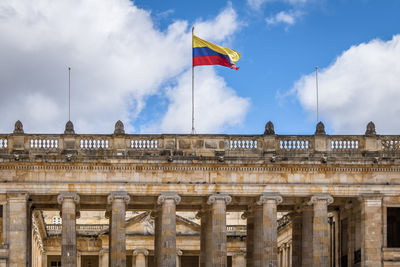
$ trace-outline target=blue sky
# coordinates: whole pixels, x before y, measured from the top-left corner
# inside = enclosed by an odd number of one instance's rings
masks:
[[[98,1],[96,5],[88,0],[77,2],[75,6],[63,0],[50,7],[50,0],[43,0],[40,5],[33,6],[29,1],[22,0],[17,3],[0,3],[0,51],[9,63],[0,63],[0,89],[6,101],[14,104],[3,105],[3,114],[8,113],[0,124],[1,132],[9,132],[15,119],[21,119],[31,132],[62,132],[66,121],[65,76],[66,65],[72,65],[73,77],[72,119],[78,132],[111,132],[116,119],[123,119],[129,133],[190,132],[190,27],[196,24],[196,32],[200,37],[236,50],[243,55],[238,63],[239,71],[217,66],[196,67],[196,95],[197,133],[218,133],[261,134],[266,122],[272,120],[277,134],[313,134],[316,125],[314,68],[318,64],[320,71],[320,117],[330,134],[362,134],[369,120],[376,122],[378,133],[397,134],[400,129],[400,109],[397,103],[400,96],[400,18],[400,1],[393,0],[377,1],[258,0],[238,1],[202,1],[200,5],[191,1],[161,1],[139,0],[132,2],[126,0]],[[19,96],[25,108],[21,110],[15,103]],[[69,17],[60,15],[62,11],[80,14]]]

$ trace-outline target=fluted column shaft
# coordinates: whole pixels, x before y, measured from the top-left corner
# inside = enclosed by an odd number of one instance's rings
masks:
[[[207,202],[211,207],[211,215],[212,219],[210,233],[211,231],[211,236],[209,245],[211,248],[210,254],[207,258],[207,266],[218,267],[227,267],[227,247],[226,224],[226,205],[231,202],[232,198],[227,195],[219,194],[217,195],[213,195],[209,197]]]
[[[156,220],[157,225],[156,228],[158,229],[157,234],[161,235],[157,237],[159,242],[155,242],[157,253],[156,258],[157,267],[176,267],[176,206],[181,200],[180,196],[175,193],[162,193],[158,198],[157,203],[162,206],[158,208],[160,209],[157,213],[158,218]]]
[[[109,258],[110,266],[117,267],[126,267],[126,238],[125,227],[126,207],[130,200],[129,195],[125,192],[112,192],[108,197],[108,204],[111,206],[108,214],[110,221],[109,234],[110,232],[109,253]]]
[[[292,217],[292,241],[291,266],[301,266],[302,246],[301,242],[302,238],[302,218],[301,214],[297,213],[295,213]]]
[[[312,266],[313,262],[313,257],[312,259],[313,253],[313,210],[312,206],[305,205],[302,210],[302,263],[301,267],[308,267]]]
[[[133,253],[133,257],[134,255],[136,259],[135,265],[136,263],[136,267],[146,267],[146,257],[149,253],[147,249],[135,249]]]
[[[200,220],[201,224],[200,241],[200,251],[199,266],[202,267],[206,267],[207,257],[207,255],[211,255],[210,254],[209,250],[212,249],[206,244],[211,241],[207,241],[211,238],[210,228],[212,221],[209,209],[206,209],[199,211],[197,215],[195,216]]]
[[[274,267],[278,266],[277,254],[278,250],[277,245],[277,205],[282,202],[282,197],[277,195],[267,194],[263,194],[258,200],[254,208],[254,237],[253,266],[256,267],[264,267],[262,266]]]
[[[78,265],[77,258],[77,252],[76,229],[76,218],[77,210],[76,206],[79,202],[79,194],[72,192],[63,192],[57,197],[58,202],[61,206],[62,228],[62,233],[61,262],[62,266],[69,267],[75,267]]]
[[[8,192],[7,196],[9,215],[9,231],[8,235],[9,247],[9,267],[25,267],[27,264],[27,211],[27,202],[29,195],[25,192]]]
[[[249,267],[253,267],[253,261],[254,241],[254,216],[253,211],[249,209],[249,210],[244,213],[243,212],[242,219],[247,219],[246,226],[246,234],[247,232],[246,239],[246,266]]]
[[[383,237],[382,230],[383,232],[382,211],[382,196],[373,194],[369,195],[365,195],[361,197],[361,258],[361,267],[382,267],[382,257]]]
[[[315,195],[311,198],[310,202],[313,206],[314,215],[313,220],[313,267],[329,267],[329,235],[328,212],[328,205],[333,203],[333,198],[329,195]]]

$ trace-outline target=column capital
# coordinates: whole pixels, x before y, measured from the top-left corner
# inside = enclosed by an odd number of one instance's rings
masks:
[[[127,192],[112,192],[108,195],[107,200],[108,204],[112,204],[113,201],[117,199],[119,199],[125,201],[126,205],[128,205],[130,201],[130,197]]]
[[[367,193],[365,194],[361,194],[358,198],[358,199],[361,203],[365,203],[369,206],[381,206],[383,201],[383,195],[378,193]]]
[[[177,248],[176,251],[177,256],[182,256],[183,254],[183,253],[181,249]]]
[[[200,210],[196,213],[195,218],[197,219],[201,219],[206,213],[204,210]]]
[[[108,253],[110,251],[107,249],[102,248],[99,252],[100,257],[101,256]]]
[[[331,195],[327,194],[316,194],[311,197],[309,203],[308,201],[308,205],[310,205],[314,204],[318,201],[326,201],[328,205],[333,203],[334,201],[333,197]]]
[[[57,195],[57,200],[58,204],[62,204],[64,200],[69,199],[70,199],[76,203],[74,204],[78,204],[80,200],[80,199],[79,195],[75,192],[60,192],[58,196]]]
[[[232,197],[226,194],[214,194],[210,196],[209,195],[207,202],[207,204],[211,205],[212,204],[217,200],[224,200],[226,204],[228,204],[232,201]]]
[[[244,220],[254,215],[251,209],[247,209],[249,210],[244,211],[241,216],[242,219]]]
[[[181,200],[181,197],[175,192],[163,192],[158,196],[157,201],[158,204],[162,204],[166,201],[165,200],[171,199],[175,201],[175,204],[179,204]]]
[[[8,191],[6,192],[7,198],[8,200],[13,199],[13,200],[22,201],[27,201],[29,199],[29,195],[28,191]]]
[[[257,205],[262,205],[266,203],[271,200],[276,202],[277,205],[283,202],[283,200],[282,196],[275,194],[267,193],[263,193],[256,202]]]
[[[233,251],[232,253],[232,256],[246,255],[246,250],[245,249],[241,249],[237,251]]]
[[[143,248],[137,248],[133,250],[133,256],[137,256],[139,254],[144,254],[142,255],[147,256],[149,255],[149,251],[147,249]]]

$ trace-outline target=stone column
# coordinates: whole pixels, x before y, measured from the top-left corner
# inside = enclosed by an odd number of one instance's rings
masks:
[[[133,251],[133,255],[136,259],[136,267],[146,267],[146,256],[150,255],[149,254],[148,250],[143,248],[138,248]]]
[[[206,261],[207,257],[210,253],[208,250],[211,248],[207,245],[211,236],[210,233],[211,218],[209,209],[203,209],[196,214],[196,218],[201,220],[200,221],[201,230],[200,233],[200,249],[199,266],[202,267],[206,267]]]
[[[330,195],[326,194],[321,194],[312,196],[309,204],[313,205],[314,216],[313,221],[313,267],[329,267],[329,235],[328,212],[328,205],[333,203],[333,199]]]
[[[9,247],[9,267],[23,267],[27,266],[27,212],[28,214],[27,206],[27,202],[29,196],[27,192],[7,192],[7,196],[9,215],[9,231],[8,235]]]
[[[246,266],[248,267],[252,267],[253,265],[253,261],[254,241],[254,216],[253,212],[249,207],[249,209],[241,215],[242,219],[246,219],[247,220],[246,225]]]
[[[218,267],[227,267],[227,247],[226,224],[226,205],[230,203],[232,199],[229,195],[221,194],[216,194],[212,195],[208,198],[207,204],[211,205],[211,215],[212,221],[210,227],[211,238],[210,239],[208,245],[211,248],[210,255],[207,256],[207,266]]]
[[[81,265],[82,253],[78,251],[77,254],[77,266],[80,267]]]
[[[47,255],[45,251],[43,251],[41,257],[42,255],[41,263],[42,261],[42,267],[47,267]]]
[[[99,251],[99,267],[108,267],[109,265],[109,253],[108,249],[104,249],[104,248]]]
[[[254,210],[254,237],[253,266],[258,267],[266,266],[271,267],[278,267],[277,254],[278,250],[277,245],[277,205],[282,202],[282,197],[274,194],[263,194],[256,203]]]
[[[293,212],[295,213],[291,216],[292,218],[292,241],[291,266],[295,267],[296,266],[301,266],[302,258],[301,260],[302,254],[302,242],[301,244],[302,236],[302,217],[300,213],[296,212]]]
[[[302,267],[311,267],[313,262],[313,212],[313,208],[307,204],[303,206],[302,213],[302,258],[301,256],[302,262]]]
[[[180,267],[181,265],[181,258],[180,258],[183,254],[182,250],[181,249],[177,249],[176,252],[176,267]]]
[[[245,257],[246,253],[245,251],[236,251],[238,252],[234,252],[234,254],[232,256],[232,267],[245,267],[246,265],[246,261]]]
[[[61,192],[57,198],[58,204],[62,205],[61,206],[62,227],[61,248],[61,263],[63,267],[74,267],[78,266],[77,259],[77,254],[76,231],[76,217],[77,211],[76,206],[79,202],[80,198],[78,194],[74,192]]]
[[[155,242],[156,249],[157,253],[156,258],[157,267],[176,267],[176,205],[180,202],[181,198],[177,193],[166,192],[161,194],[158,198],[157,202],[160,206],[157,213],[156,224],[157,234],[159,234],[158,238],[158,242]]]
[[[361,267],[382,267],[382,256],[383,238],[382,203],[382,196],[377,194],[365,194],[360,198],[361,204]]]
[[[112,192],[108,197],[108,204],[111,205],[110,220],[110,226],[109,231],[110,235],[109,250],[109,260],[110,266],[117,267],[126,267],[126,238],[125,227],[126,207],[129,203],[130,199],[129,195],[125,192]]]

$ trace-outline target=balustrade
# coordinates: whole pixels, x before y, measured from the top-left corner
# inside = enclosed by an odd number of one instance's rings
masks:
[[[8,141],[6,137],[0,137],[0,149],[6,149],[8,146]]]
[[[256,137],[236,136],[229,139],[229,146],[230,150],[243,150],[258,149],[259,142],[258,141],[257,137]]]
[[[312,146],[312,141],[310,137],[300,136],[280,136],[276,139],[278,139],[278,148],[279,150],[290,151],[306,151],[311,150]]]

